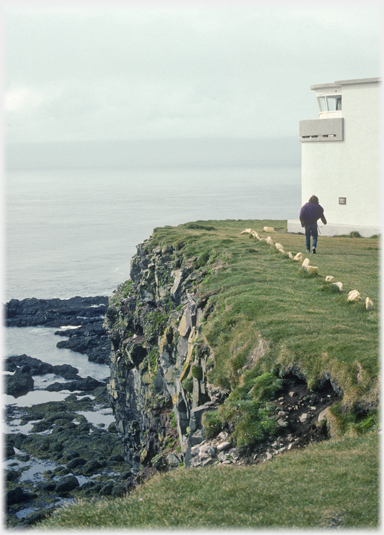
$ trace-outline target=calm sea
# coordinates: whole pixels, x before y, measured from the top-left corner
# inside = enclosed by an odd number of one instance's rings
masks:
[[[137,244],[150,237],[154,228],[199,220],[246,219],[280,219],[297,218],[300,207],[300,168],[289,167],[265,168],[201,168],[50,170],[16,171],[7,172],[5,194],[5,260],[4,301],[32,297],[43,298],[102,295],[111,295],[116,286],[129,278],[130,260],[135,253]],[[108,377],[108,366],[91,365],[86,356],[56,348],[55,329],[32,328],[4,329],[4,356],[25,354],[53,364],[66,363],[78,367],[81,376]],[[17,404],[27,405],[35,403],[33,396],[48,400],[43,384],[36,386],[39,390],[17,399]],[[6,399],[5,403],[16,403],[13,399]]]
[[[149,237],[156,226],[175,225],[195,220],[224,219],[278,219],[297,218],[300,207],[300,167],[252,168],[194,168],[54,170],[12,171],[7,173],[5,193],[6,214],[5,235],[5,299],[33,297],[44,298],[101,295],[110,295],[115,288],[129,277],[130,260],[136,251],[136,245]]]

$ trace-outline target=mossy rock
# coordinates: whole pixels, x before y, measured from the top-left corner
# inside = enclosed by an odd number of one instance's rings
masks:
[[[191,369],[191,373],[194,378],[201,380],[203,376],[203,371],[201,366],[197,365],[193,365]]]
[[[187,391],[187,392],[192,393],[193,389],[193,378],[190,376],[186,378],[182,383],[183,388]]]

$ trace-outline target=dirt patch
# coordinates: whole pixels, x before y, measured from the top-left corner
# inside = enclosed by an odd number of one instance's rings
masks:
[[[216,463],[245,465],[256,464],[270,460],[276,455],[294,449],[306,447],[310,442],[318,442],[330,438],[325,417],[325,410],[334,404],[337,400],[341,399],[341,395],[335,391],[329,380],[323,381],[320,387],[315,391],[310,390],[305,380],[295,375],[291,374],[284,377],[282,390],[278,393],[278,397],[272,402],[275,406],[275,418],[279,425],[279,430],[278,434],[254,445],[240,448],[232,445],[230,437],[231,429],[225,429],[214,439],[200,443],[191,450],[192,458],[190,466],[205,466]]]
[[[337,401],[341,399],[341,395],[334,390],[329,380],[323,381],[322,385],[315,391],[309,389],[307,383],[302,379],[292,374],[284,377],[282,390],[274,403],[276,407],[276,419],[280,427],[278,435],[267,440],[253,449],[253,455],[249,450],[245,455],[247,462],[261,462],[269,459],[278,453],[307,446],[310,442],[318,442],[330,438],[324,412]]]

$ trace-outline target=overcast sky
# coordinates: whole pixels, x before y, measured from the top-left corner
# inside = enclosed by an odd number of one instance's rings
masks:
[[[5,136],[8,143],[67,141],[220,138],[298,138],[298,120],[317,118],[317,105],[310,85],[340,80],[380,76],[380,36],[382,20],[377,2],[268,2],[250,1],[183,3],[177,8],[175,2],[76,3],[81,9],[71,2],[43,4],[36,2],[20,3],[16,1],[5,3]]]

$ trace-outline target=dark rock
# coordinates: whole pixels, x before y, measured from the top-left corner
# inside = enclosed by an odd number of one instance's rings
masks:
[[[62,364],[64,365],[56,365],[52,367],[52,373],[59,375],[65,379],[71,380],[72,379],[77,379],[79,378],[78,373],[78,369],[72,366],[67,364]]]
[[[110,461],[115,462],[124,462],[124,458],[119,454],[115,454],[117,455],[114,455],[110,457]]]
[[[33,424],[32,428],[32,432],[37,433],[43,432],[47,430],[51,427],[50,423],[44,421],[40,421]]]
[[[10,445],[15,448],[20,449],[22,449],[22,445],[24,441],[28,439],[27,435],[26,435],[22,433],[12,433],[10,434],[6,434],[6,440],[7,448],[9,444]]]
[[[25,517],[23,522],[22,524],[28,525],[32,525],[36,523],[41,521],[46,518],[51,514],[52,514],[52,511],[46,510],[42,510],[34,511]]]
[[[68,468],[72,470],[74,468],[85,465],[86,464],[86,460],[80,457],[79,457],[70,461],[67,465]]]
[[[33,389],[34,383],[33,379],[31,375],[17,371],[12,375],[6,375],[5,378],[6,390],[6,394],[11,395],[14,397],[18,397],[27,393]]]
[[[51,492],[55,490],[57,483],[53,481],[51,482],[45,482],[41,483],[40,488],[42,491]]]
[[[23,354],[18,356],[10,356],[5,359],[4,370],[14,372],[19,369],[25,369],[27,366],[29,369],[28,373],[31,375],[43,375],[48,373],[52,373],[53,366],[51,364],[42,362],[41,360]]]
[[[91,475],[97,472],[102,466],[98,461],[93,459],[93,460],[88,461],[83,467],[81,471],[83,475]]]
[[[6,495],[6,499],[7,505],[12,505],[26,501],[28,499],[28,495],[24,493],[22,487],[18,486],[13,489],[9,490]]]
[[[15,455],[15,451],[12,445],[8,443],[7,443],[5,447],[5,454],[7,460]]]
[[[93,486],[86,489],[85,490],[86,494],[90,494],[94,495],[100,491],[102,487],[102,485],[100,484],[94,484]]]
[[[85,490],[92,489],[97,484],[93,481],[88,481],[81,485],[81,490]]]
[[[103,486],[99,492],[100,495],[105,496],[111,495],[113,489],[113,485],[109,484],[108,484],[104,486]]]
[[[57,442],[52,444],[51,445],[51,451],[58,452],[62,452],[64,448],[63,444],[59,443],[61,442]]]
[[[81,318],[95,319],[99,319],[99,316],[105,314],[106,308],[108,304],[108,297],[104,296],[90,297],[81,297],[77,296],[70,299],[51,299],[47,300],[43,299],[29,298],[23,300],[11,299],[5,306],[6,326],[32,326],[43,325],[53,327],[59,327],[63,325],[78,325]]]
[[[20,477],[20,473],[18,471],[12,470],[7,470],[6,473],[6,478],[7,482],[10,482],[15,481]]]
[[[60,335],[65,334],[69,339],[57,343],[57,348],[66,348],[78,353],[86,353],[89,360],[101,363],[108,362],[110,349],[110,343],[106,333],[102,325],[102,320],[100,323],[96,323],[83,325],[77,329],[68,330],[63,332],[59,331],[54,334]]]
[[[6,326],[14,326],[21,327],[42,325],[52,327],[60,327],[64,325],[76,326],[78,329],[62,329],[54,334],[69,337],[69,340],[58,342],[58,347],[65,347],[77,352],[86,353],[89,360],[99,363],[109,363],[110,343],[103,327],[103,323],[108,304],[108,297],[104,296],[96,297],[76,297],[69,299],[52,299],[48,300],[31,298],[20,301],[15,299],[8,302],[5,307]]]
[[[124,485],[115,485],[112,490],[111,492],[111,496],[114,497],[118,497],[122,496],[126,494],[126,489]]]
[[[47,387],[46,388],[47,391],[58,392],[62,390],[77,391],[84,391],[89,392],[104,384],[93,378],[88,376],[86,379],[81,378],[77,380],[64,383],[55,382]]]
[[[69,476],[61,479],[55,488],[55,492],[59,493],[66,493],[71,491],[75,489],[75,488],[79,486],[79,482],[75,476]]]

